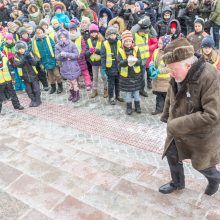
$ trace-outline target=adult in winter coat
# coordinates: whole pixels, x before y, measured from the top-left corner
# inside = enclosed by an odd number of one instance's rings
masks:
[[[29,5],[27,11],[28,9],[29,16],[28,16],[30,21],[34,21],[36,25],[39,25],[40,20],[44,17],[43,16],[40,11],[39,7],[35,4],[31,4]]]
[[[96,1],[98,0],[89,0],[89,8],[92,10],[98,15],[100,11],[104,6],[101,4]]]
[[[219,44],[220,36],[219,38],[220,22],[220,1],[218,0],[214,0],[213,3],[212,11],[213,11],[210,16],[210,19],[213,23],[213,35],[215,43],[215,46],[218,50],[219,48]]]
[[[2,21],[2,23],[4,27],[7,26],[7,23],[10,19],[10,14],[8,10],[5,6],[2,0],[0,2],[0,24]]]
[[[168,6],[169,6],[172,12],[172,16],[174,17],[175,16],[176,0],[160,0],[160,2],[158,8],[158,14],[161,14],[162,15],[164,9]]]
[[[71,42],[69,38],[69,32],[65,30],[60,30],[57,34],[57,38],[58,42],[56,45],[55,51],[56,59],[59,61],[60,65],[60,72],[63,78],[69,81],[68,82],[70,92],[70,96],[68,100],[71,101],[75,102],[79,100],[80,96],[79,95],[79,89],[77,79],[79,76],[81,71],[77,60],[79,54],[77,48],[74,43]]]
[[[202,58],[198,60],[194,55],[194,49],[185,38],[181,38],[174,41],[165,48],[163,59],[169,70],[172,77],[168,91],[163,113],[160,120],[167,123],[167,136],[164,149],[163,156],[167,156],[168,162],[170,169],[172,181],[160,187],[159,192],[166,194],[185,188],[184,171],[182,161],[185,159],[191,159],[192,166],[207,178],[208,184],[205,190],[205,194],[212,195],[218,191],[220,180],[220,172],[216,170],[216,166],[220,161],[220,150],[219,146],[220,140],[220,101],[219,97],[220,93],[220,77],[217,69],[207,62]]]
[[[156,13],[154,9],[152,8],[152,4],[149,0],[145,0],[143,1],[144,5],[145,15],[149,16],[151,21],[152,26],[155,27],[157,18],[156,17]]]
[[[100,11],[98,16],[99,18],[99,32],[101,33],[103,37],[105,37],[105,33],[107,29],[109,21],[113,18],[113,14],[112,14],[111,10],[105,7],[103,7]]]

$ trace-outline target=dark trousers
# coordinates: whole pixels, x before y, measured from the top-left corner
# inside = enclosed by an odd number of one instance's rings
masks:
[[[213,26],[213,38],[215,42],[215,45],[216,49],[219,49],[219,44],[220,36],[219,32],[220,28],[220,25],[218,25],[214,23]]]
[[[26,90],[27,93],[29,98],[33,101],[35,101],[36,98],[40,97],[41,91],[40,93],[40,88],[39,81],[37,80],[33,81],[32,83],[28,82],[25,82]]]
[[[173,141],[170,146],[166,154],[170,170],[172,181],[175,186],[180,187],[185,186],[185,179],[183,165],[182,161],[180,161],[179,162],[177,149],[174,141]],[[197,170],[201,173],[206,177],[209,183],[220,183],[220,172],[218,171],[217,170],[215,166],[202,170]]]
[[[5,93],[9,93],[8,94],[11,98],[12,103],[14,108],[16,109],[19,108],[20,104],[19,100],[18,99],[17,95],[14,89],[12,82],[6,82],[8,83],[0,84],[0,111],[1,113],[2,105],[3,100],[4,102],[5,97]]]
[[[108,92],[109,98],[113,98],[114,97],[114,93],[115,91],[115,96],[118,97],[119,97],[119,92],[120,94],[119,89],[119,76],[108,76]]]
[[[47,79],[46,72],[41,68],[40,63],[37,63],[36,70],[37,68],[38,74],[38,78],[41,83],[42,83],[43,87],[48,87],[48,83]]]
[[[168,93],[164,92],[154,92],[152,93],[156,95],[156,110],[160,112],[163,112],[164,104],[165,104],[166,94]]]

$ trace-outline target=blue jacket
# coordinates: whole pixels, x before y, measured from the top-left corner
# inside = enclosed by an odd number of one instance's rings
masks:
[[[52,18],[55,19],[56,19],[60,22],[58,23],[63,23],[65,28],[68,28],[68,26],[70,22],[70,21],[69,17],[62,12],[63,13],[58,14],[54,14],[56,15]]]

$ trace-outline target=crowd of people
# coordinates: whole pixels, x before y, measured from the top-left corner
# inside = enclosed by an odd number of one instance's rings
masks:
[[[4,100],[11,100],[15,109],[24,110],[17,96],[16,91],[25,91],[30,99],[29,107],[38,107],[41,103],[41,88],[50,94],[63,92],[63,81],[67,83],[69,91],[68,101],[77,102],[80,98],[79,77],[82,76],[86,91],[91,91],[90,97],[95,98],[101,89],[103,97],[109,99],[109,104],[114,105],[118,102],[125,102],[119,92],[125,92],[126,111],[127,115],[132,115],[132,105],[134,100],[135,111],[141,114],[140,95],[147,97],[146,88],[151,89],[156,96],[156,105],[152,115],[162,114],[170,79],[170,70],[166,65],[163,58],[165,48],[172,42],[185,37],[193,47],[197,58],[202,57],[220,71],[220,58],[217,50],[219,48],[220,10],[220,1],[214,0],[145,0],[141,1],[129,0],[99,0],[74,0],[70,1],[64,0],[60,1],[50,0],[21,0],[17,1],[7,0],[0,0],[0,113]]]

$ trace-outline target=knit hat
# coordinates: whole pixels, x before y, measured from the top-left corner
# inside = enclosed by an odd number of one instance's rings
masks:
[[[186,38],[180,38],[173,41],[168,45],[165,47],[163,59],[165,63],[165,64],[169,64],[179,62],[183,60],[187,59],[193,56],[194,56],[194,49],[192,45],[188,42]]]
[[[201,45],[201,48],[205,48],[206,47],[210,48],[214,48],[215,44],[215,43],[212,37],[210,36],[206,36],[208,37],[203,38]]]
[[[56,19],[52,19],[51,23],[53,27],[54,26],[55,26],[59,24],[59,21]]]
[[[86,22],[90,24],[91,22],[90,23],[90,18],[86,17],[87,16],[82,16],[81,21],[82,22]]]
[[[89,33],[95,32],[99,32],[99,28],[97,24],[96,26],[96,24],[92,23],[89,28]]]
[[[13,34],[9,33],[7,33],[5,37],[6,40],[14,40]]]
[[[22,27],[23,25],[22,21],[18,19],[14,20],[14,22],[17,26],[18,24],[18,27]]]
[[[23,41],[17,41],[15,45],[15,50],[17,51],[22,48],[26,50],[28,49],[28,48],[27,44]]]
[[[167,45],[171,43],[172,39],[172,36],[170,35],[165,35],[161,37],[160,36],[159,41],[161,40],[163,44],[162,50],[163,49],[167,46]]]
[[[54,5],[54,11],[58,10],[56,9],[61,9],[63,11],[67,10],[66,9],[65,5],[61,2],[56,2]]]
[[[205,26],[205,22],[203,18],[197,18],[196,20],[195,18],[194,24],[199,23],[204,27]]]
[[[149,17],[147,16],[145,16],[145,17],[138,22],[138,23],[140,26],[140,27],[139,31],[142,32],[148,32],[151,25],[151,22]]]
[[[72,30],[76,30],[78,28],[79,24],[79,22],[77,18],[73,18],[73,20],[72,18],[68,26],[69,30],[74,29]]]
[[[124,44],[125,40],[132,40],[133,42],[133,36],[131,32],[131,31],[126,30],[126,32],[125,30],[122,34],[122,44]]]
[[[9,31],[19,28],[19,26],[13,22],[8,22],[7,24]]]
[[[105,37],[106,39],[110,39],[109,38],[111,34],[115,34],[118,35],[118,31],[117,28],[116,28],[112,26],[108,27],[108,29],[106,30]]]
[[[18,34],[21,36],[26,33],[28,33],[26,29],[24,27],[20,27],[18,31]]]
[[[177,29],[177,23],[173,21],[173,22],[170,23],[170,28],[172,29],[173,28]]]
[[[139,4],[141,10],[145,9],[144,8],[144,3],[142,1],[138,1],[135,3]]]
[[[39,24],[40,28],[41,27],[45,25],[49,26],[48,21],[46,19],[42,19]]]

